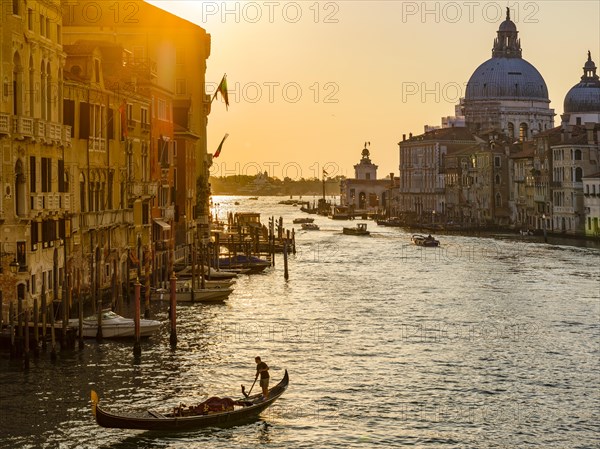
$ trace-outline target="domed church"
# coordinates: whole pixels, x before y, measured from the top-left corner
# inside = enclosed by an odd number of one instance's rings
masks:
[[[508,136],[523,141],[529,139],[537,132],[553,128],[554,110],[549,107],[550,102],[546,83],[537,69],[523,58],[516,24],[510,20],[510,10],[508,7],[506,20],[501,23],[495,39],[491,58],[479,66],[472,75],[467,84],[464,103],[464,112],[466,125],[472,132],[483,132],[491,130],[501,131]]]
[[[579,83],[571,88],[565,97],[564,102],[564,113],[563,120],[565,120],[571,125],[581,125],[587,123],[600,123],[600,78],[596,72],[597,68],[591,57],[591,52],[588,50],[588,58],[583,68],[583,74]]]

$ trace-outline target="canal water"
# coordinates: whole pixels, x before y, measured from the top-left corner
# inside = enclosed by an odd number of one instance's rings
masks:
[[[600,345],[599,250],[523,241],[441,235],[441,248],[421,249],[410,244],[410,234],[398,228],[385,228],[368,221],[371,237],[343,236],[340,228],[362,221],[347,222],[315,217],[322,230],[296,232],[297,253],[290,257],[290,281],[284,281],[282,257],[278,255],[275,267],[260,275],[242,276],[225,305],[178,305],[178,346],[170,350],[166,305],[153,304],[155,317],[166,322],[159,335],[143,342],[141,360],[134,360],[132,342],[88,341],[83,351],[60,351],[54,364],[46,352],[33,361],[27,373],[5,353],[0,356],[0,447],[5,448],[291,448],[449,447],[464,448],[588,448],[600,445]],[[97,390],[104,405],[113,410],[149,407],[157,409],[198,402],[213,395],[239,396],[241,383],[249,388],[254,378],[256,354],[268,363],[273,383],[288,369],[291,383],[287,392],[258,422],[227,429],[210,429],[173,435],[138,431],[104,429],[97,426],[90,413],[90,389]],[[287,228],[293,218],[305,216],[296,207],[276,204],[281,198],[214,197],[221,217],[229,211],[261,211],[262,218],[283,216]]]

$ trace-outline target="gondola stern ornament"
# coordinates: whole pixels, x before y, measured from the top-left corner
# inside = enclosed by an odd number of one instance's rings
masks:
[[[95,418],[96,416],[96,408],[99,401],[98,394],[93,390],[91,390],[91,394],[92,410],[92,414]]]

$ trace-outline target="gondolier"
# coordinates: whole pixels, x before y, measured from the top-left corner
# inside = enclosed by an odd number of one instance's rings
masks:
[[[268,389],[269,381],[269,375],[268,371],[269,369],[268,365],[264,362],[262,362],[260,356],[255,357],[255,361],[257,365],[255,380],[255,382],[260,373],[260,385],[262,389],[264,400],[268,399],[268,395],[269,393]]]

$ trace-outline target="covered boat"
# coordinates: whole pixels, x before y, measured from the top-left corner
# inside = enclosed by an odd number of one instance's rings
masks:
[[[293,219],[293,223],[296,224],[313,223],[315,219],[311,218],[295,218],[297,219]]]
[[[249,256],[240,254],[224,257],[220,257],[218,260],[218,265],[219,269],[234,269],[238,268],[249,269],[249,273],[258,273],[263,271],[267,268],[271,266],[271,263],[267,260],[254,256]]]
[[[430,235],[426,236],[425,236],[418,234],[413,234],[411,238],[411,240],[414,244],[418,246],[429,247],[435,247],[439,246],[440,242]]]
[[[103,310],[101,315],[102,331],[103,338],[113,338],[134,337],[135,325],[133,319],[123,317],[110,310]],[[83,319],[82,335],[86,338],[95,338],[98,330],[98,315],[93,315]],[[147,337],[158,331],[161,325],[159,321],[144,319],[140,319],[140,337]],[[79,329],[79,319],[69,319],[69,327]]]
[[[370,233],[367,229],[367,224],[365,223],[358,223],[355,228],[350,228],[344,227],[343,230],[343,234],[350,235],[356,235],[365,236],[370,235]]]
[[[100,406],[98,396],[95,391],[91,391],[92,412],[98,424],[103,427],[114,428],[163,431],[183,431],[218,426],[228,426],[245,423],[257,418],[259,414],[274,403],[288,389],[289,377],[286,369],[283,379],[269,391],[268,399],[264,400],[261,394],[255,395],[235,401],[224,397],[220,402],[222,411],[215,411],[208,401],[189,407],[181,405],[163,413],[151,410],[135,411],[120,413],[109,412]]]
[[[320,230],[320,228],[317,224],[313,223],[304,223],[301,225],[301,229],[304,230]]]

